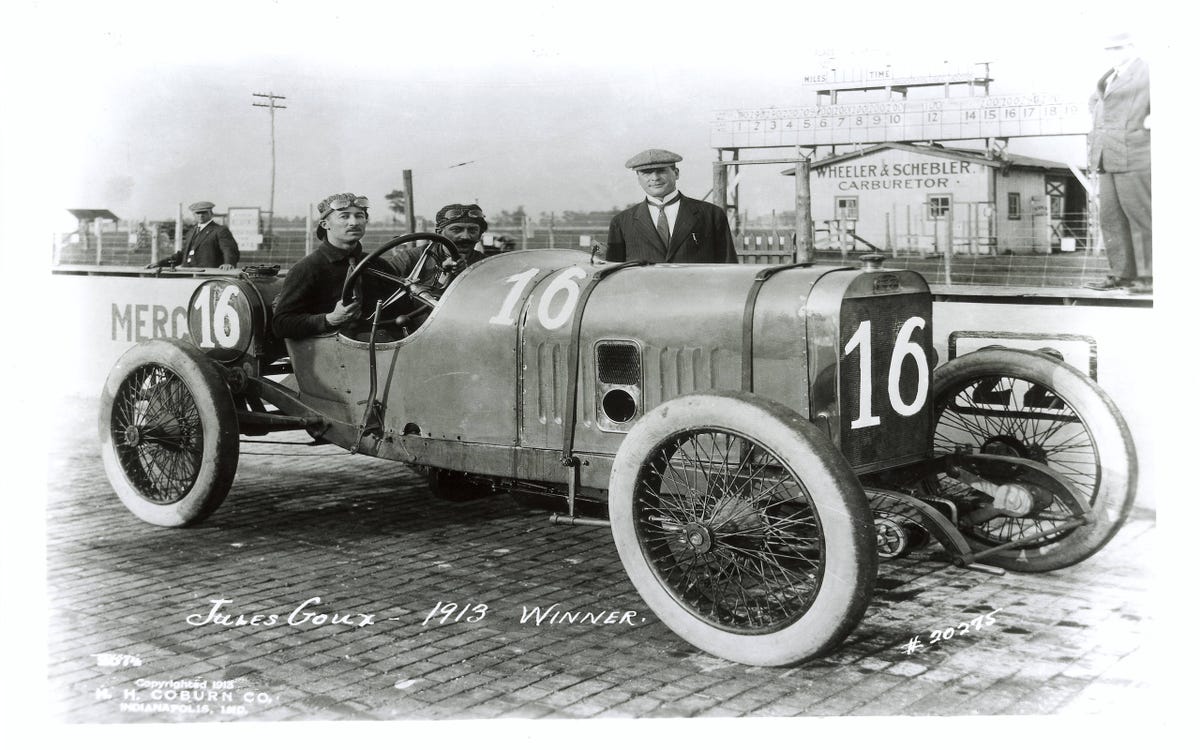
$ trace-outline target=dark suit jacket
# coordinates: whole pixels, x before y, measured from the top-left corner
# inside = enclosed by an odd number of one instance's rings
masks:
[[[738,263],[737,256],[727,217],[722,209],[712,204],[680,195],[680,206],[669,248],[665,247],[655,228],[647,202],[643,201],[615,216],[610,225],[606,258],[611,261],[644,260],[653,262],[694,263]]]
[[[1141,59],[1134,59],[1120,76],[1106,86],[1107,73],[1100,80],[1089,101],[1094,125],[1088,139],[1089,169],[1107,172],[1149,171],[1151,167],[1151,132],[1143,126],[1145,119],[1150,113],[1149,65]]]
[[[162,266],[170,264],[187,267],[218,267],[223,264],[237,265],[240,255],[237,243],[228,227],[211,220],[203,229],[199,231],[194,227],[184,236],[181,251],[161,261],[157,265]]]

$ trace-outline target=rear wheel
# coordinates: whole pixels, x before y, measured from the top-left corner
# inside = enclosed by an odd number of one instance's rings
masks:
[[[136,346],[120,358],[109,375],[102,394],[99,427],[102,459],[109,481],[126,507],[144,521],[161,526],[176,527],[197,523],[212,513],[224,500],[236,472],[239,448],[238,421],[234,403],[217,366],[195,349],[173,341],[153,340]]]
[[[1016,571],[1049,571],[1078,563],[1103,547],[1121,527],[1133,504],[1137,481],[1136,451],[1128,428],[1112,400],[1081,372],[1054,357],[1041,353],[999,348],[982,350],[955,359],[934,371],[932,386],[935,412],[934,447],[939,453],[970,452],[1022,458],[1044,464],[1072,483],[1093,517],[1088,525],[1057,532],[1052,530],[1072,516],[1069,502],[1049,496],[1022,514],[974,515],[986,519],[961,529],[971,546],[979,550],[1022,539],[1045,535],[990,556],[985,560]],[[984,501],[978,493],[949,477],[940,476],[936,492],[966,508]]]
[[[639,593],[665,624],[690,643],[720,657],[752,665],[785,665],[811,658],[839,644],[859,622],[871,598],[876,571],[875,533],[867,500],[855,475],[827,438],[796,413],[768,400],[745,394],[691,394],[660,405],[637,422],[617,453],[610,481],[609,508],[612,531],[622,562]]]

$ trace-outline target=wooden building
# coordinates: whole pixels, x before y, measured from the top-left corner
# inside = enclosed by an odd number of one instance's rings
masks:
[[[1087,191],[1066,164],[1008,153],[943,147],[938,144],[883,143],[814,160],[810,166],[811,208],[816,245],[819,249],[864,250],[872,247],[900,254],[939,254],[949,245],[957,253],[984,254],[1016,254],[1082,251],[1088,250]]]

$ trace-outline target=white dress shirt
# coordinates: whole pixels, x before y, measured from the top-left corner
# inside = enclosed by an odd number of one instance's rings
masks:
[[[661,199],[658,199],[647,196],[647,202],[650,208],[652,223],[657,224],[660,213],[664,210],[660,204],[676,199],[675,198],[680,193],[677,189]],[[681,202],[677,201],[665,207],[665,209],[671,234],[674,235],[674,229]]]

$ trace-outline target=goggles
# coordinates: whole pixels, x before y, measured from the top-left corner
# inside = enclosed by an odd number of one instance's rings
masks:
[[[359,196],[355,198],[336,198],[329,201],[329,208],[339,211],[350,208],[353,205],[359,206],[360,209],[366,209],[371,208],[371,202],[364,196]]]
[[[482,210],[477,208],[457,208],[446,211],[443,217],[444,221],[453,221],[462,218],[484,218],[484,214]]]
[[[331,196],[322,201],[318,205],[318,212],[322,219],[334,211],[339,211],[354,207],[365,209],[369,208],[369,202],[366,196],[356,196],[351,193],[344,193]]]

